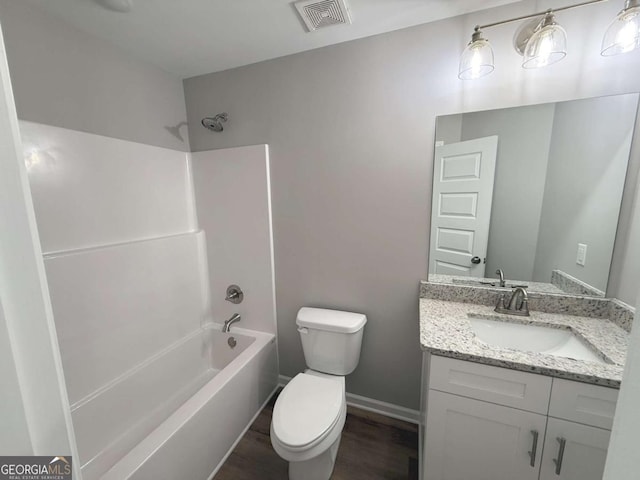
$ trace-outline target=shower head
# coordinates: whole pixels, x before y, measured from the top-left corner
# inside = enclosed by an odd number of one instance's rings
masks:
[[[211,117],[207,117],[203,118],[201,122],[204,127],[212,131],[219,132],[223,131],[222,123],[226,122],[228,119],[228,113],[221,113]]]

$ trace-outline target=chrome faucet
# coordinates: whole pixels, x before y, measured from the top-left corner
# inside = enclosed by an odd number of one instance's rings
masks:
[[[238,313],[234,313],[232,317],[225,321],[224,324],[222,331],[224,333],[228,333],[232,324],[241,321],[241,317]]]
[[[504,294],[501,295],[496,306],[495,311],[500,313],[523,316],[530,316],[528,305],[528,295],[525,289],[521,287],[517,287],[513,291],[512,295],[507,305],[505,305],[506,298]]]
[[[497,269],[495,273],[499,276],[499,282],[500,280],[499,286],[501,287],[505,287],[506,285],[506,283],[504,277],[504,273],[502,269]]]

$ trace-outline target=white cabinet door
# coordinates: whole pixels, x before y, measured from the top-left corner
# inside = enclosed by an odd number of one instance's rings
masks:
[[[485,277],[484,261],[486,257],[493,192],[498,136],[492,136],[436,147],[435,153],[433,198],[431,224],[431,238],[429,260],[429,273]]]
[[[539,468],[542,455],[542,445],[545,434],[546,416],[436,391],[430,389],[428,398],[426,430],[425,434],[424,471],[426,480],[538,480]]]
[[[610,431],[549,417],[544,447],[544,455],[542,461],[540,480],[602,480],[610,435]],[[564,445],[563,451],[560,450],[563,443]]]

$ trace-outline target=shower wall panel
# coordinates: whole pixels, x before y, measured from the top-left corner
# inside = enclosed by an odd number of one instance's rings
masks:
[[[32,194],[43,252],[48,253],[114,244],[181,233],[195,230],[192,212],[192,196],[188,168],[188,153],[30,122],[20,121],[20,127]]]
[[[238,326],[276,334],[275,293],[273,243],[271,215],[269,160],[269,150],[267,145],[257,145],[192,153],[194,187],[198,224],[206,233],[213,318],[218,322],[224,321],[234,313],[239,313],[243,318]],[[237,305],[223,301],[228,284],[237,284],[246,292],[243,302]]]

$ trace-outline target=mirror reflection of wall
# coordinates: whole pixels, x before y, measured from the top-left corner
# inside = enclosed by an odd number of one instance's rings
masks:
[[[585,290],[567,292],[604,296],[607,285],[638,103],[638,94],[630,94],[556,103],[444,116],[437,119],[436,145],[446,145],[492,136],[498,136],[498,144],[484,276],[495,278],[494,272],[501,268],[508,278],[520,281],[551,283],[552,271],[565,272],[552,283],[573,278],[584,284]],[[436,255],[438,231],[433,231],[430,258]],[[579,259],[579,245],[585,245],[584,262]],[[481,254],[470,249],[468,258]],[[437,273],[430,261],[430,273]]]

